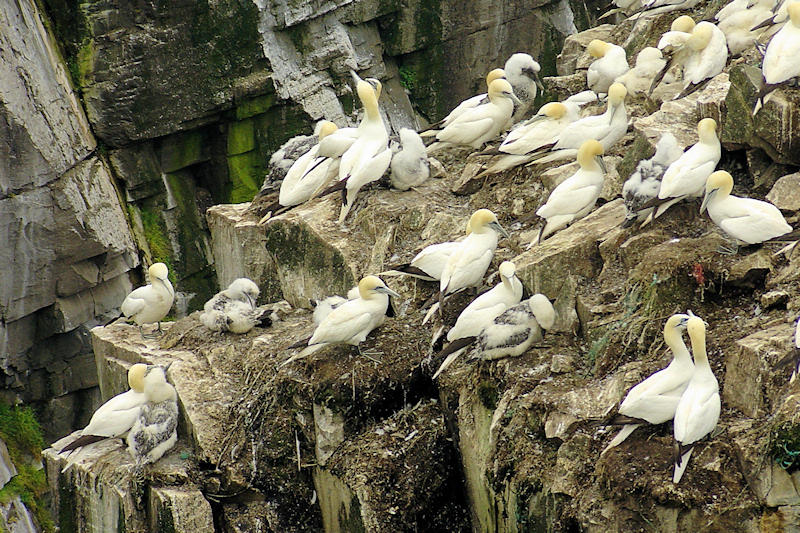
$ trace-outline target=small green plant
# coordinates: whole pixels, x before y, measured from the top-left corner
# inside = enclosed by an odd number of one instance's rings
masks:
[[[773,429],[771,434],[769,454],[782,468],[790,472],[800,469],[800,425],[794,424],[790,422],[784,422]]]
[[[417,86],[417,82],[416,73],[410,67],[404,66],[399,67],[399,74],[401,83],[406,90],[413,91]]]

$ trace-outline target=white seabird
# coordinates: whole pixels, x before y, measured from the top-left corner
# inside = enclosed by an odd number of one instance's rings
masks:
[[[318,135],[322,120],[315,127],[315,132],[311,135],[298,135],[288,140],[275,151],[270,157],[267,169],[267,174],[260,190],[257,196],[263,196],[274,190],[275,185],[283,180],[289,170],[299,157],[305,154],[314,146],[319,142]]]
[[[675,63],[682,65],[684,90],[674,98],[681,98],[696,85],[721,73],[727,62],[728,56],[728,50],[725,35],[716,25],[706,21],[701,21],[695,25],[679,52],[675,54],[665,69],[669,69]]]
[[[628,64],[625,50],[620,46],[597,39],[593,39],[589,44],[586,50],[593,57],[597,59],[589,65],[587,72],[587,84],[588,88],[596,93],[608,93],[609,88],[616,79],[626,73],[630,68]]]
[[[584,142],[578,151],[577,158],[580,167],[577,172],[559,184],[551,193],[546,203],[537,210],[536,215],[547,220],[540,233],[538,243],[553,233],[586,216],[593,208],[601,192],[606,171],[602,156],[604,152],[603,147],[598,141],[591,139]]]
[[[390,165],[391,171],[390,178],[392,187],[402,191],[418,186],[425,182],[430,175],[429,161],[423,141],[415,131],[403,127],[399,132],[401,149],[392,156]]]
[[[754,115],[760,108],[762,103],[767,102],[775,86],[800,76],[800,62],[798,58],[800,54],[800,2],[795,1],[787,6],[789,21],[770,41],[762,63],[762,72],[765,82],[765,86],[759,93],[759,99],[754,110]]]
[[[494,255],[498,239],[498,233],[508,238],[508,234],[500,225],[495,214],[487,209],[480,209],[472,215],[468,224],[468,235],[450,254],[443,268],[440,280],[440,296],[443,297],[458,290],[479,285]]]
[[[163,263],[155,263],[148,268],[150,284],[136,289],[127,296],[121,305],[120,310],[126,318],[131,319],[138,325],[141,335],[145,337],[141,325],[156,323],[158,324],[157,332],[161,332],[160,321],[167,315],[173,304],[175,292],[173,287],[168,278],[168,267]]]
[[[506,62],[503,70],[507,81],[511,84],[514,95],[519,99],[509,123],[506,124],[505,129],[525,118],[533,105],[537,94],[537,87],[544,89],[538,75],[541,68],[538,62],[534,60],[532,56],[526,53],[514,53]]]
[[[519,104],[518,98],[514,95],[512,87],[509,82],[504,79],[495,79],[489,86],[488,94],[489,102],[480,105],[465,112],[443,129],[436,134],[437,141],[426,148],[428,154],[445,147],[453,145],[466,145],[478,149],[486,142],[497,136],[503,129],[512,116],[515,103]]]
[[[320,191],[333,176],[330,168],[332,159],[326,157],[322,164],[314,165],[317,161],[320,144],[318,143],[296,161],[288,171],[281,185],[278,202],[281,206],[288,207],[301,204],[312,198],[314,194]],[[318,134],[320,142],[337,130],[337,126],[329,121],[322,121]]]
[[[673,419],[682,394],[686,389],[694,371],[694,365],[690,354],[682,338],[682,332],[687,326],[690,316],[685,314],[674,314],[666,321],[663,334],[666,344],[673,354],[673,358],[668,366],[654,373],[630,390],[620,405],[618,415],[612,423],[625,424],[621,430],[601,453],[602,456],[610,449],[620,444],[637,428],[645,424],[660,424]]]
[[[687,197],[700,197],[703,193],[707,179],[714,170],[721,157],[721,147],[719,139],[716,133],[716,120],[709,118],[705,118],[699,121],[697,128],[699,140],[668,167],[663,176],[658,195],[658,199],[667,200],[658,207],[653,217],[656,218],[662,214],[673,204]]]
[[[457,319],[455,325],[447,332],[447,340],[451,343],[459,339],[478,336],[483,328],[488,325],[498,316],[508,308],[520,302],[523,291],[522,283],[516,275],[515,264],[509,261],[504,261],[499,268],[500,281],[495,287],[476,298],[463,310]],[[433,380],[454,361],[463,350],[463,345],[456,349],[449,345],[442,350],[448,355],[434,375]]]
[[[629,18],[638,20],[643,16],[647,16],[679,10],[684,10],[692,8],[699,4],[701,0],[645,0],[639,12]]]
[[[337,295],[329,296],[321,300],[310,299],[310,302],[314,309],[312,316],[312,321],[316,327],[335,309],[350,300],[358,299],[360,295],[358,285],[357,285],[349,290],[345,298]]]
[[[688,320],[687,329],[691,342],[694,361],[694,371],[687,387],[680,399],[674,417],[674,435],[676,450],[676,456],[673,483],[679,482],[686,468],[695,443],[713,431],[719,419],[721,408],[718,382],[709,364],[706,349],[706,336],[704,320],[694,316]]]
[[[661,179],[667,168],[682,155],[683,151],[672,133],[666,132],[659,140],[656,146],[656,152],[652,158],[640,161],[634,171],[623,186],[622,193],[626,209],[626,216],[621,227],[629,227],[639,220],[648,216],[653,209],[647,205],[656,199],[661,185]]]
[[[748,244],[757,244],[783,235],[790,232],[792,228],[786,221],[779,209],[770,203],[755,199],[738,197],[730,194],[733,187],[733,178],[727,171],[716,171],[708,177],[705,187],[705,195],[700,210],[701,214],[706,208],[713,222],[724,231],[728,236]]]
[[[735,0],[719,11],[715,17],[718,21],[717,26],[725,35],[729,52],[734,56],[739,55],[756,43],[759,37],[766,30],[753,28],[772,15],[771,8],[773,4],[773,0],[757,0],[751,4],[749,0]],[[738,3],[739,7],[735,9],[727,10]]]
[[[247,278],[240,278],[235,280],[224,290],[218,293],[204,305],[204,309],[199,318],[202,324],[212,331],[222,332],[227,331],[238,334],[247,333],[256,326],[266,327],[272,324],[271,309],[265,307],[257,308],[256,301],[260,293],[258,286],[251,280]]]
[[[671,24],[670,30],[661,35],[657,47],[665,54],[672,54],[682,49],[686,42],[691,37],[691,33],[696,24],[693,18],[687,15],[683,15],[675,19]]]
[[[138,363],[131,366],[128,370],[128,382],[130,390],[114,396],[98,408],[92,416],[90,422],[81,432],[81,436],[71,442],[61,449],[59,453],[63,453],[84,446],[110,438],[123,437],[131,429],[138,418],[141,408],[146,402],[144,391],[144,379],[147,369],[147,365]]]
[[[127,441],[129,451],[136,461],[137,467],[156,462],[177,443],[178,408],[175,388],[167,382],[164,368],[157,366],[150,366],[144,378],[144,394],[147,401],[142,407],[138,418],[128,434]]]
[[[640,51],[636,58],[635,66],[622,75],[617,77],[614,81],[623,84],[630,95],[634,95],[646,93],[654,79],[661,71],[667,63],[659,49],[652,47],[646,47]]]
[[[420,132],[420,137],[431,137],[435,136],[443,129],[454,121],[464,113],[479,106],[488,102],[488,93],[481,93],[463,101],[457,106],[443,119],[438,122],[431,125],[427,130]],[[486,84],[488,88],[494,80],[505,78],[505,70],[497,68],[489,72],[486,77]]]
[[[393,296],[399,298],[399,294],[389,289],[381,279],[375,276],[367,276],[358,283],[359,297],[343,303],[330,311],[316,328],[313,334],[307,341],[307,347],[298,354],[287,359],[281,366],[307,356],[329,344],[347,344],[355,346],[363,342],[371,331],[383,324],[391,305],[389,297]],[[303,345],[297,342],[294,346]]]

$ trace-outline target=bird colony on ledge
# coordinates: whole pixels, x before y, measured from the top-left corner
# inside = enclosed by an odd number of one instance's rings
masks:
[[[627,99],[649,94],[660,87],[671,87],[676,100],[692,92],[723,70],[729,57],[755,47],[763,56],[763,85],[752,113],[756,115],[780,85],[796,81],[800,73],[800,1],[734,0],[716,15],[717,24],[679,15],[657,42],[639,52],[631,69],[624,48],[595,38],[586,49],[594,60],[586,72],[586,89],[559,102],[546,103],[528,118],[539,87],[539,65],[529,54],[519,53],[486,76],[487,92],[464,100],[443,119],[419,133],[402,128],[396,141],[390,137],[379,107],[382,86],[379,80],[352,75],[364,113],[358,127],[341,127],[324,120],[318,123],[314,136],[290,141],[278,155],[296,154],[293,162],[271,160],[286,170],[279,192],[260,223],[314,198],[338,192],[341,196],[340,225],[358,202],[359,190],[389,173],[388,186],[401,191],[417,187],[433,175],[429,155],[450,146],[470,147],[483,162],[481,177],[524,165],[577,160],[578,170],[561,182],[535,212],[539,226],[538,237],[528,244],[534,252],[550,236],[591,213],[600,195],[607,172],[603,157],[628,131]],[[445,324],[435,332],[430,345],[444,360],[432,378],[436,379],[464,353],[470,359],[492,360],[518,356],[536,345],[557,318],[551,301],[542,294],[528,294],[510,260],[499,265],[497,285],[478,295],[500,239],[510,236],[490,209],[479,209],[465,222],[465,235],[421,249],[411,261],[365,277],[345,296],[333,296],[314,303],[314,334],[289,346],[281,366],[290,365],[330,344],[357,346],[394,314],[393,299],[402,298],[378,276],[410,276],[439,284],[424,320],[441,315],[454,294],[470,290],[474,297],[449,328]],[[619,223],[624,227],[651,225],[673,204],[702,199],[697,216],[706,212],[728,242],[718,253],[735,254],[738,248],[778,240],[794,244],[794,233],[777,207],[762,200],[731,195],[734,181],[730,173],[716,169],[722,156],[718,123],[708,116],[697,123],[698,142],[684,150],[670,131],[658,139],[654,157],[640,161],[622,189],[626,215]],[[619,406],[617,416],[602,423],[622,427],[602,453],[622,443],[640,426],[673,421],[675,453],[672,481],[679,484],[696,444],[713,433],[721,411],[720,390],[706,351],[706,332],[714,326],[689,311],[668,317],[663,327],[664,342],[674,356],[670,364],[632,388]],[[98,409],[81,436],[61,451],[72,453],[101,439],[124,437],[138,466],[156,461],[175,444],[178,412],[175,390],[166,380],[166,369],[138,364],[129,368],[130,391],[114,397]],[[278,318],[256,303],[260,289],[249,279],[238,279],[206,303],[199,321],[216,334],[243,334],[256,327],[267,327]],[[149,267],[150,284],[133,291],[121,305],[122,313],[140,327],[161,322],[172,307],[174,292],[164,263]],[[636,25],[647,15],[694,7],[696,0],[672,3],[667,0],[614,0],[618,11],[629,13]],[[606,106],[603,113],[584,116],[589,103]],[[800,360],[793,352],[785,359],[795,367],[794,380]],[[689,335],[691,354],[683,338],[684,330]]]

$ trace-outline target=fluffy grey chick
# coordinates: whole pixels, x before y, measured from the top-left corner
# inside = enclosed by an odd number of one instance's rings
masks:
[[[503,69],[507,80],[512,86],[514,94],[519,100],[520,104],[515,104],[514,111],[507,128],[512,124],[527,118],[533,106],[538,89],[544,89],[539,77],[541,68],[539,64],[531,55],[524,53],[514,53],[506,62]]]
[[[657,143],[655,155],[649,159],[640,161],[632,174],[624,184],[622,193],[626,209],[626,217],[621,227],[631,227],[636,221],[645,219],[654,208],[647,205],[657,198],[663,176],[667,168],[684,153],[673,134],[666,132]]]
[[[144,392],[147,402],[141,409],[139,416],[127,436],[128,449],[135,460],[138,467],[155,462],[159,459],[176,444],[178,416],[177,395],[174,387],[166,381],[165,369],[158,366],[148,367],[144,380]]]
[[[246,333],[256,326],[266,327],[272,324],[271,310],[265,307],[257,308],[256,301],[260,293],[258,286],[251,280],[247,278],[240,278],[235,280],[224,290],[218,293],[205,304],[204,309],[200,316],[201,323],[212,331],[240,333]]]
[[[390,165],[391,171],[390,181],[393,187],[399,190],[404,191],[421,184],[427,180],[430,175],[430,168],[425,146],[420,136],[413,130],[406,128],[402,128],[399,133],[401,145],[401,149],[393,155]]]

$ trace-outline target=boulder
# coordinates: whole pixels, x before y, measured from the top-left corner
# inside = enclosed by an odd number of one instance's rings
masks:
[[[792,173],[779,178],[766,197],[766,200],[770,202],[783,211],[796,211],[800,210],[800,173]]]

